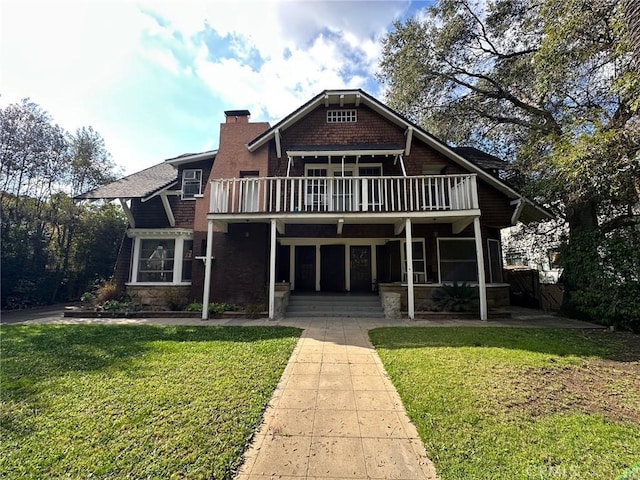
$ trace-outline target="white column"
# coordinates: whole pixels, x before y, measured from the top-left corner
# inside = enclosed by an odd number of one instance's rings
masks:
[[[269,286],[269,320],[275,320],[275,284],[276,252],[276,219],[270,219],[270,243]]]
[[[205,268],[205,275],[203,291],[203,302],[202,319],[205,320],[208,318],[208,307],[210,295],[211,278],[213,246],[213,220],[209,219],[208,221],[206,249]]]
[[[316,278],[316,291],[320,291],[321,289],[321,246],[322,245],[318,244],[315,246],[316,250],[315,260],[316,266],[315,272]]]
[[[484,263],[484,259],[481,234],[480,221],[479,217],[474,217],[474,232],[477,260],[478,280],[478,284],[480,307],[480,316],[481,320],[486,321],[488,317],[485,274]]]
[[[412,251],[412,230],[411,221],[408,217],[405,221],[406,245],[405,245],[407,268],[406,266],[408,294],[407,298],[408,306],[408,315],[410,320],[414,320],[415,315],[414,294],[413,262]]]
[[[345,255],[344,257],[345,279],[345,287],[346,291],[350,291],[351,281],[350,263],[351,245],[347,243],[344,246]]]

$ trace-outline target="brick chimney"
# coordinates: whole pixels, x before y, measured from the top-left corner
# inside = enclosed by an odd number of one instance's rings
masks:
[[[224,112],[226,119],[226,123],[249,123],[250,114],[249,110],[228,110]]]

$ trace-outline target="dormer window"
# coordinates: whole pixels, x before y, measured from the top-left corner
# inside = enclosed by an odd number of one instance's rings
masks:
[[[357,122],[357,109],[343,109],[341,110],[327,110],[327,123],[353,123]]]
[[[202,169],[185,169],[182,174],[182,199],[194,199],[202,194]]]

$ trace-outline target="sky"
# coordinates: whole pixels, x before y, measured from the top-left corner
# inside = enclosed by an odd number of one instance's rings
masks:
[[[383,1],[306,1],[84,0],[0,0],[0,108],[28,97],[49,113],[55,122],[69,132],[90,125],[102,135],[114,161],[127,175],[181,154],[207,151],[218,147],[219,126],[224,120],[224,109],[249,109],[252,121],[267,121],[273,124],[325,89],[361,88],[382,100],[383,88],[375,79],[381,52],[381,40],[395,22],[415,15],[432,2],[399,0]]]

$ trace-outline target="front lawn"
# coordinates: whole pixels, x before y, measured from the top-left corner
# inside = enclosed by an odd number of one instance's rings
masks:
[[[370,336],[407,409],[442,480],[501,479],[567,479],[612,480],[627,472],[626,478],[640,478],[640,466],[632,475],[628,469],[640,460],[640,336],[600,331],[462,327],[458,328],[384,328],[371,331]]]
[[[0,477],[16,479],[67,478],[190,478],[231,478],[270,398],[301,331],[291,328],[116,326],[80,325],[32,325],[28,326],[2,326],[1,345]]]

